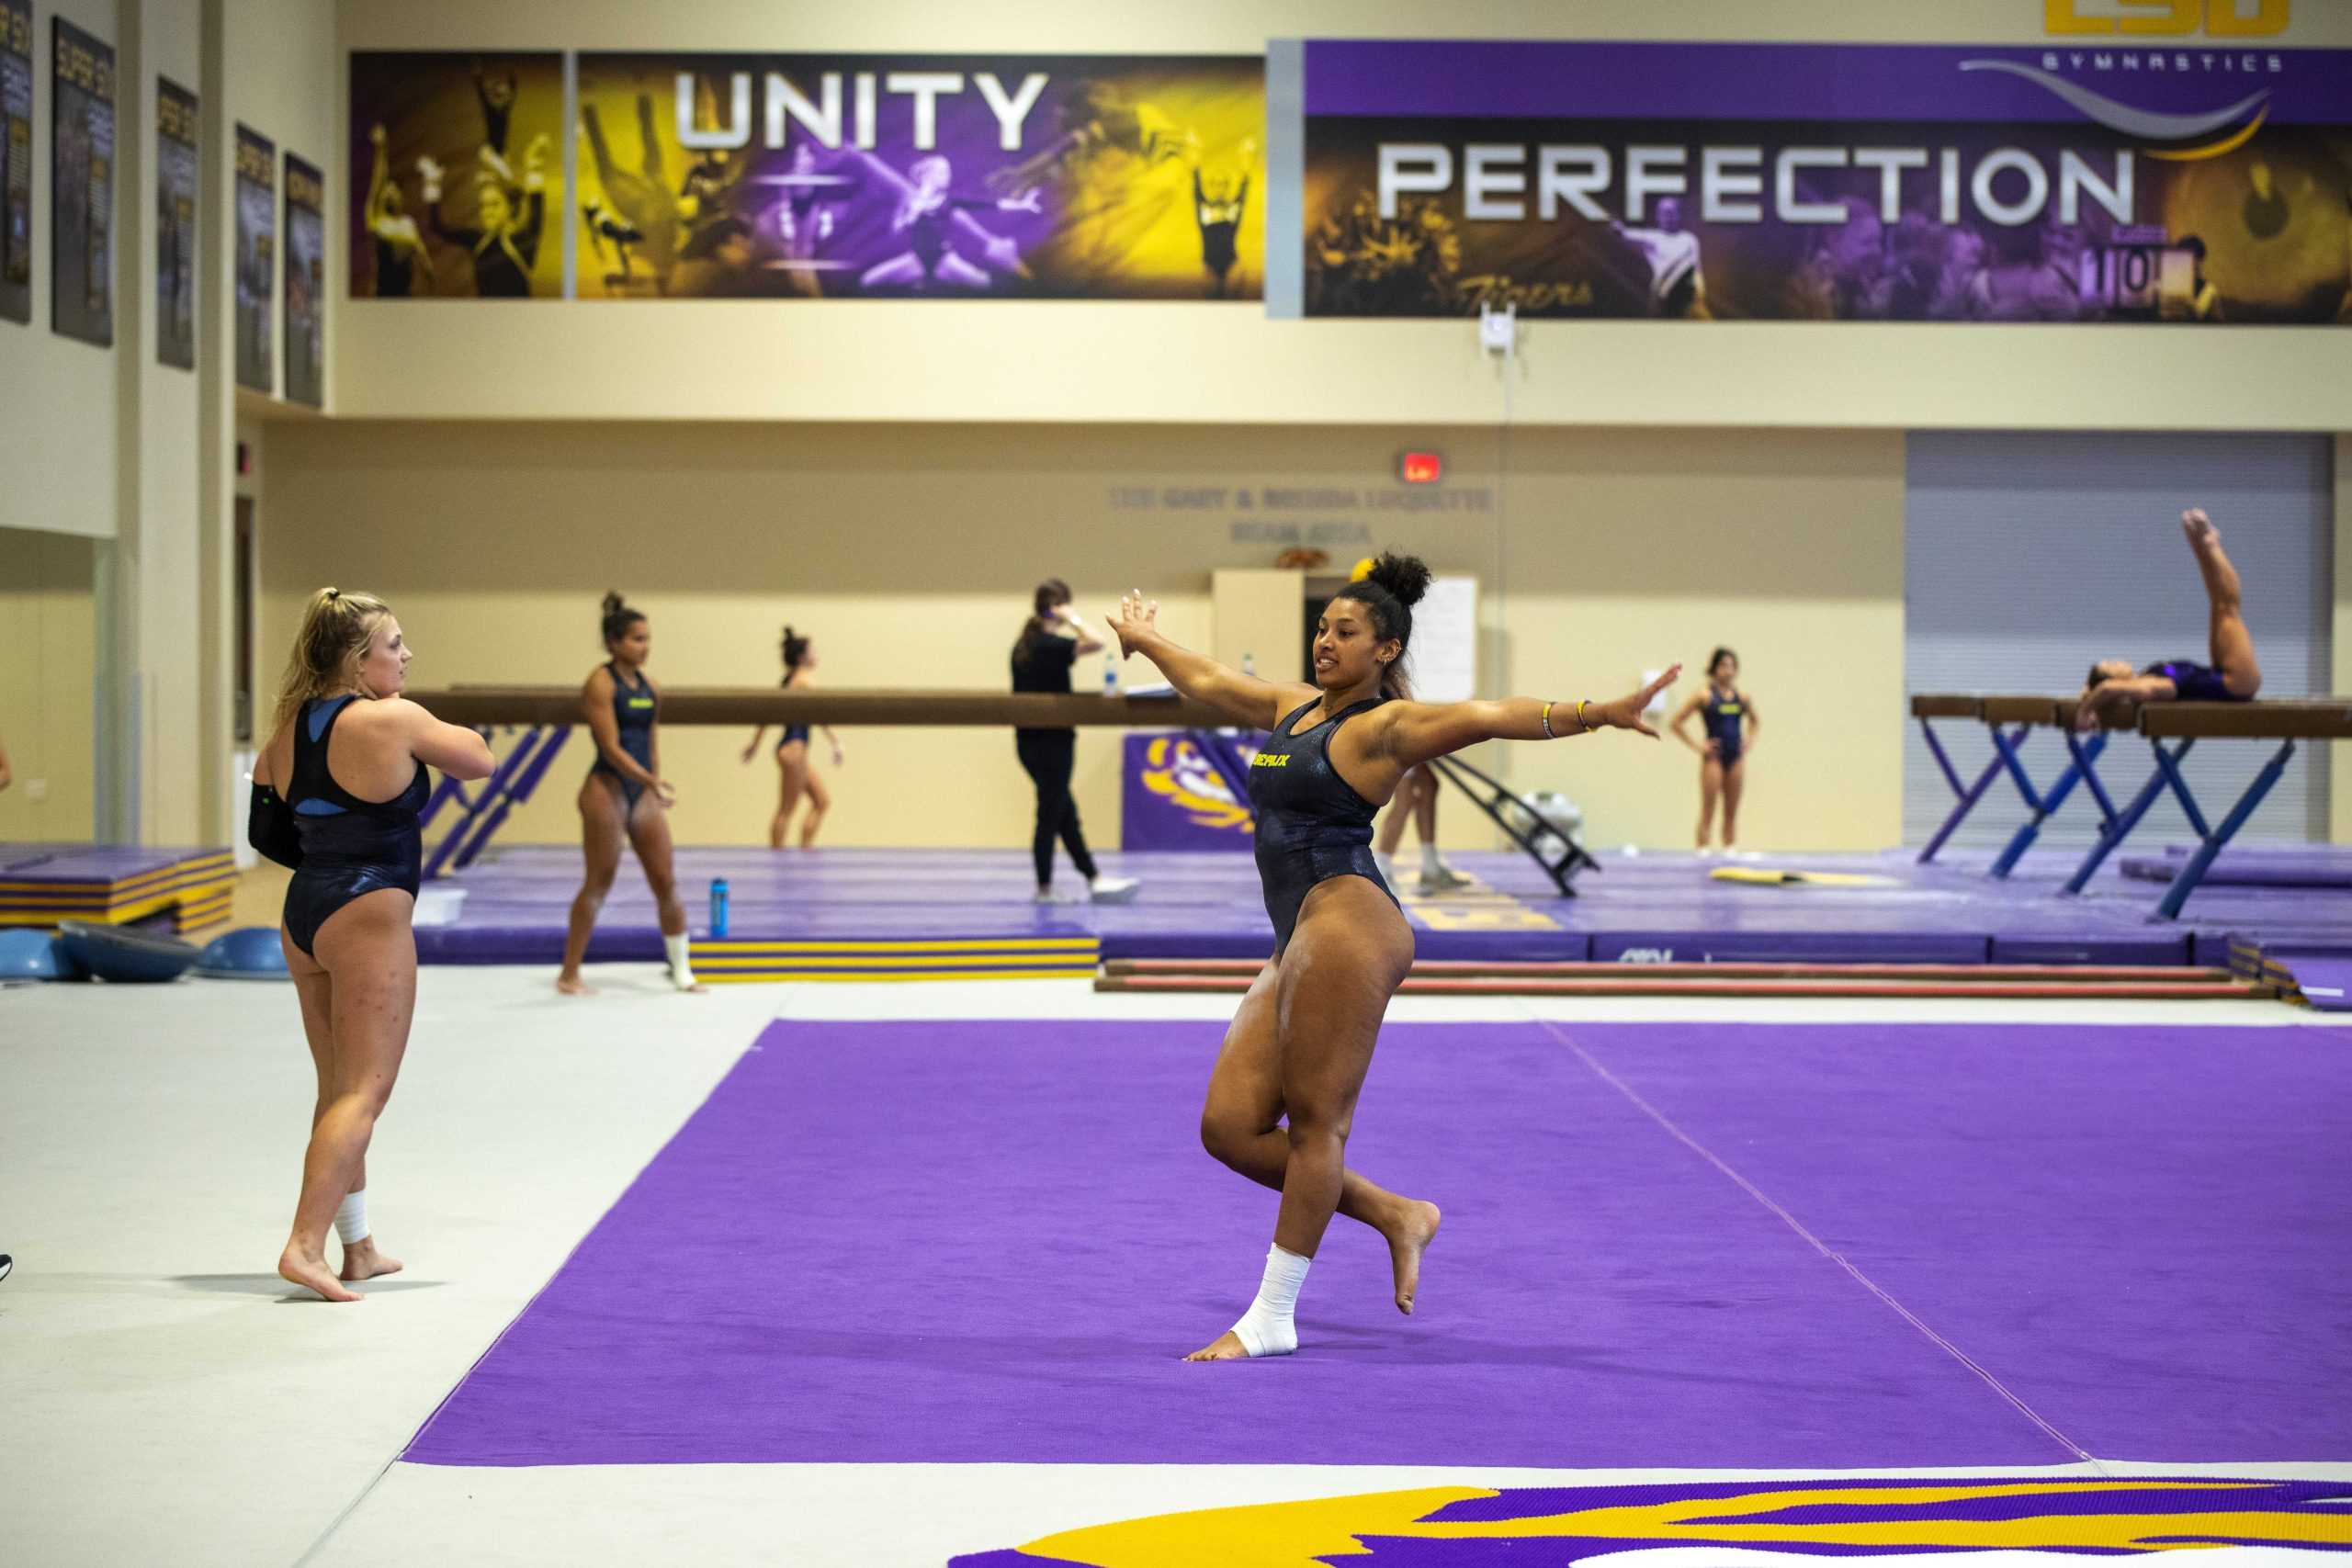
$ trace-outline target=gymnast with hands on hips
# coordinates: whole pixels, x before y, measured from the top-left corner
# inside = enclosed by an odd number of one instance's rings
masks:
[[[296,1213],[277,1272],[333,1303],[362,1300],[348,1285],[402,1268],[377,1247],[366,1218],[367,1151],[402,1062],[414,1005],[416,962],[412,919],[422,870],[421,810],[429,795],[428,764],[462,782],[487,779],[495,764],[486,740],[474,730],[441,722],[401,695],[413,651],[382,600],[326,587],[307,604],[280,688],[274,731],[254,764],[247,837],[257,852],[295,873],[287,886],[280,936],[316,1073],[317,1093]],[[343,1243],[341,1269],[329,1269],[323,1251],[330,1224]]]
[[[2263,682],[2251,635],[2243,616],[2241,581],[2221,545],[2219,533],[2201,508],[2182,513],[2183,531],[2196,558],[2209,601],[2209,666],[2187,660],[2161,660],[2135,674],[2128,660],[2109,659],[2094,663],[2077,701],[2076,728],[2085,730],[2130,725],[2143,704],[2153,702],[2243,702],[2254,700]]]
[[[1411,767],[1490,739],[1544,740],[1618,728],[1657,738],[1641,717],[1649,702],[1678,677],[1679,665],[1634,694],[1608,702],[1523,698],[1439,704],[1412,702],[1402,667],[1412,635],[1411,609],[1430,581],[1419,559],[1383,554],[1367,578],[1343,587],[1317,619],[1312,686],[1272,683],[1174,645],[1156,628],[1157,604],[1131,592],[1110,623],[1124,653],[1148,658],[1183,696],[1216,706],[1234,723],[1270,732],[1248,770],[1259,866],[1276,949],[1240,1004],[1212,1070],[1200,1127],[1206,1150],[1237,1171],[1283,1194],[1258,1297],[1235,1326],[1185,1359],[1216,1360],[1289,1354],[1296,1348],[1295,1302],[1325,1230],[1335,1212],[1378,1230],[1390,1249],[1396,1306],[1413,1312],[1421,1257],[1441,1224],[1436,1205],[1390,1192],[1343,1164],[1344,1150],[1386,1005],[1412,966],[1415,939],[1372,856],[1374,816]]]

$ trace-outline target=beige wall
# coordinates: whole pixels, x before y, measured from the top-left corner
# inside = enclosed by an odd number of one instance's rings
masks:
[[[96,545],[89,539],[0,528],[0,626],[6,628],[8,655],[0,659],[0,741],[10,760],[14,783],[0,795],[0,841],[85,840],[92,837]]]
[[[1232,537],[1240,514],[1116,510],[1113,488],[1339,486],[1376,492],[1406,434],[1386,427],[1321,431],[1310,444],[1281,431],[1184,428],[345,423],[274,428],[263,505],[269,519],[263,667],[275,670],[303,594],[328,581],[388,595],[419,653],[415,683],[576,682],[600,659],[595,604],[619,587],[653,619],[656,678],[681,685],[774,681],[775,635],[786,618],[817,636],[823,680],[842,685],[1002,689],[1006,649],[1040,576],[1063,575],[1092,615],[1130,584],[1156,593],[1172,636],[1205,647],[1212,569],[1271,564],[1278,546]],[[1464,433],[1446,448],[1454,487],[1491,491],[1504,511],[1407,521],[1363,504],[1292,514],[1340,525],[1334,561],[1392,547],[1481,579],[1507,665],[1496,685],[1553,696],[1618,695],[1650,669],[1731,642],[1742,654],[1770,731],[1752,784],[1747,838],[1784,848],[1877,848],[1900,836],[1900,726],[1855,723],[1856,713],[1899,714],[1902,676],[1902,439],[1892,434],[1517,432],[1505,458],[1495,432]],[[1008,844],[1023,841],[1028,789],[1001,731],[851,732],[828,839],[839,844]],[[1695,765],[1687,750],[1615,738],[1510,750],[1502,764],[1522,787],[1561,787],[1587,807],[1598,842],[1681,843],[1695,808]],[[663,735],[664,765],[683,792],[674,824],[686,842],[753,842],[763,838],[775,773],[738,760],[749,733],[674,728]],[[1079,799],[1093,838],[1116,842],[1117,750],[1108,733],[1081,741]],[[589,754],[578,740],[549,787],[509,829],[515,840],[573,840],[571,795]],[[1446,837],[1483,845],[1482,823],[1456,807]]]
[[[593,302],[422,308],[398,301],[345,300],[333,381],[346,413],[391,418],[966,420],[1485,424],[1503,417],[1502,391],[1463,322],[1270,321],[1247,305],[1049,302],[866,302],[844,309],[707,299],[663,305]],[[1856,427],[2352,429],[2352,333],[2221,328],[2202,330],[1845,324],[1834,326],[1533,322],[1512,416],[1528,423]],[[492,8],[458,0],[342,0],[345,48],[639,48],[1260,52],[1270,37],[1428,36],[2040,42],[2042,9],[2031,0],[1777,0],[1768,6],[1708,0],[1464,0],[1438,11],[1420,0],[1206,0],[1173,7],[879,0],[806,21],[759,0],[649,7],[628,0],[521,0]],[[2352,45],[2352,4],[2300,0],[2290,41],[2310,47]]]
[[[110,45],[123,42],[114,0],[36,0],[34,10],[34,146],[32,183],[35,251],[31,323],[0,322],[0,429],[7,432],[5,453],[0,453],[0,528],[51,531],[107,538],[117,533],[117,351],[61,335],[51,330],[52,173],[54,73],[50,53],[57,15]],[[146,231],[124,222],[131,209],[123,181],[117,179],[114,230],[118,265],[133,254],[132,237]],[[130,82],[118,83],[119,141],[135,125]],[[119,342],[122,276],[119,270],[116,304]]]

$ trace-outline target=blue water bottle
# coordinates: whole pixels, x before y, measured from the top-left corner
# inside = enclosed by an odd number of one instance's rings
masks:
[[[710,884],[708,933],[711,938],[723,939],[728,935],[729,919],[729,886],[724,878],[714,878]]]
[[[1106,652],[1103,674],[1102,694],[1107,698],[1116,698],[1120,695],[1118,679],[1118,654],[1114,651]]]

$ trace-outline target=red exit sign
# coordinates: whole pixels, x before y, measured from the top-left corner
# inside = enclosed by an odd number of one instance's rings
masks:
[[[1400,477],[1406,484],[1431,484],[1440,482],[1442,477],[1442,458],[1438,453],[1408,451],[1400,457]]]

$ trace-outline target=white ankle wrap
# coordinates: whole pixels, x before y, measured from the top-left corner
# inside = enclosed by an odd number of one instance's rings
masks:
[[[1293,1354],[1297,1345],[1295,1314],[1295,1305],[1312,1258],[1287,1251],[1275,1244],[1270,1249],[1260,1291],[1248,1312],[1231,1328],[1250,1358]]]
[[[363,1189],[348,1193],[339,1206],[334,1222],[340,1241],[347,1247],[367,1239],[370,1233],[367,1216],[365,1192]]]
[[[696,984],[689,962],[690,934],[683,932],[673,936],[665,934],[663,938],[671,977],[677,988],[689,989]]]

